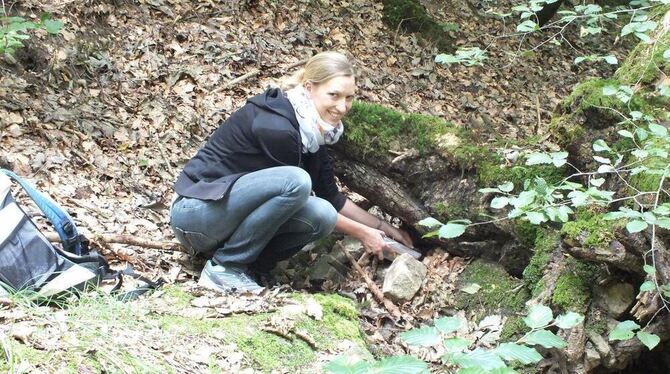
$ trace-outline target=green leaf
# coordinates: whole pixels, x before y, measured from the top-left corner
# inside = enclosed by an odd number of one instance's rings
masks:
[[[542,212],[527,212],[526,214],[526,218],[528,219],[531,224],[538,225],[547,221],[548,219],[546,215]]]
[[[509,181],[498,186],[499,189],[503,192],[510,192],[514,189],[514,185],[513,182],[509,182]]]
[[[593,156],[593,159],[600,163],[605,164],[611,164],[611,160],[608,158],[597,156]]]
[[[517,360],[518,361],[525,365],[538,362],[543,358],[535,349],[526,346],[513,343],[503,343],[494,349],[494,352],[507,361]]]
[[[548,325],[552,321],[553,317],[552,311],[549,307],[539,304],[537,304],[530,307],[529,311],[527,316],[523,318],[525,324],[532,329],[540,328]]]
[[[652,291],[656,289],[654,282],[650,281],[645,281],[640,287],[640,292],[643,292]]]
[[[606,62],[613,65],[618,64],[618,62],[617,58],[613,55],[608,55],[603,57]]]
[[[481,288],[481,287],[479,284],[475,283],[471,283],[466,286],[462,288],[461,287],[461,291],[465,292],[469,294],[474,294],[478,292]]]
[[[633,139],[634,137],[632,133],[630,131],[626,130],[621,130],[617,132],[619,133],[618,134],[624,137]]]
[[[532,32],[539,28],[537,24],[534,22],[530,20],[526,20],[520,24],[516,27],[517,32],[524,32],[524,33],[528,32]]]
[[[509,201],[507,197],[503,196],[498,196],[500,197],[495,197],[491,202],[490,204],[491,208],[496,209],[501,209],[505,207],[509,204]]]
[[[418,346],[422,346],[427,347],[437,345],[440,341],[440,337],[437,329],[433,327],[420,327],[422,328],[417,328],[401,333],[400,337],[402,341],[409,345]]]
[[[599,139],[594,142],[592,147],[595,152],[607,151],[611,151],[611,148],[607,145],[605,141],[601,139]]]
[[[549,164],[553,163],[552,162],[552,157],[549,155],[545,153],[541,153],[537,152],[539,153],[533,153],[527,156],[526,163],[526,165]]]
[[[649,333],[642,331],[638,331],[636,335],[637,335],[638,339],[650,350],[654,349],[659,343],[660,339],[657,335]]]
[[[654,276],[656,273],[656,268],[651,265],[646,264],[643,266],[643,270],[649,275]]]
[[[603,178],[594,178],[596,179],[592,179],[588,182],[594,186],[599,187],[605,182],[605,179]]]
[[[478,192],[483,193],[498,193],[503,192],[496,188],[483,188],[478,190],[480,191]]]
[[[609,334],[609,341],[616,340],[626,340],[630,339],[634,337],[633,331],[638,329],[641,327],[636,323],[632,321],[628,320],[619,323]]]
[[[454,238],[459,236],[464,233],[467,226],[462,224],[448,223],[444,225],[438,230],[440,238]]]
[[[48,19],[43,21],[43,25],[44,25],[46,31],[50,34],[56,34],[60,31],[64,24],[62,21],[56,20]]]
[[[432,217],[428,217],[419,221],[417,224],[426,227],[431,228],[443,225],[440,221]]]
[[[376,374],[420,374],[429,373],[427,363],[409,355],[402,355],[400,356],[393,356],[385,358],[370,367],[370,371],[367,373]]]
[[[522,191],[517,198],[510,199],[510,203],[516,208],[523,208],[533,203],[537,194],[535,191]]]
[[[663,54],[663,58],[666,59],[670,59],[670,48],[669,48],[665,50]]]
[[[566,329],[571,328],[579,324],[584,320],[584,316],[580,314],[573,312],[569,312],[565,314],[560,315],[556,318],[555,323],[559,328]]]
[[[605,86],[602,91],[603,95],[610,96],[614,95],[618,92],[618,88],[617,88],[613,86]]]
[[[656,225],[662,228],[666,229],[670,229],[670,218],[661,218],[656,221]]]
[[[339,356],[324,366],[324,370],[328,373],[337,374],[365,374],[369,372],[370,367],[370,363],[366,361],[361,360],[357,357],[347,356]]]
[[[656,124],[651,122],[648,126],[649,130],[654,134],[660,137],[664,137],[667,136],[668,132],[667,128],[661,125]]]
[[[573,210],[569,207],[565,205],[561,206],[560,206],[558,210],[559,214],[559,218],[561,222],[567,222],[569,219],[569,214],[573,214]]]
[[[452,338],[446,339],[443,341],[443,345],[447,352],[453,353],[456,352],[461,352],[465,350],[469,347],[470,343],[468,340],[458,337],[454,337]]]
[[[470,368],[477,367],[486,370],[493,370],[493,369],[506,367],[505,363],[495,354],[489,351],[486,351],[480,348],[478,348],[471,352],[461,353],[456,353],[453,357],[451,361],[455,364],[465,368]]]
[[[437,329],[444,334],[448,334],[454,331],[458,330],[461,324],[461,320],[457,317],[445,317],[434,320],[434,324]]]
[[[561,338],[557,336],[551,332],[546,330],[537,330],[539,331],[534,331],[525,336],[524,341],[530,345],[538,344],[546,348],[563,348],[567,346],[567,343]]]
[[[626,226],[627,230],[631,233],[639,232],[645,230],[648,226],[647,222],[640,220],[634,220],[629,222]]]

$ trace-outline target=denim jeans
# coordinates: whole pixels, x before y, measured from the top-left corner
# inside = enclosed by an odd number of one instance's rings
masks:
[[[177,239],[188,248],[207,257],[212,257],[215,263],[255,264],[258,269],[269,270],[276,262],[287,258],[296,253],[306,244],[324,237],[333,231],[337,217],[337,212],[329,202],[317,197],[311,196],[311,180],[309,174],[301,168],[289,166],[282,166],[265,169],[247,174],[237,180],[223,199],[212,201],[183,197],[179,197],[173,204],[171,211],[171,226]]]

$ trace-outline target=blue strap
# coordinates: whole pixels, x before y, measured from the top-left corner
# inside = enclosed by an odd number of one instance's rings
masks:
[[[0,169],[0,171],[18,183],[23,188],[53,225],[61,240],[64,250],[73,253],[77,255],[81,255],[81,245],[77,229],[72,219],[68,213],[61,209],[59,205],[50,198],[40,192],[27,182],[11,171],[4,169]]]

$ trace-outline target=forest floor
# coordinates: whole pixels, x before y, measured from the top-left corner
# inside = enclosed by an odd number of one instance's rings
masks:
[[[0,164],[26,177],[70,210],[84,234],[125,234],[155,242],[172,241],[167,209],[176,175],[216,126],[247,99],[292,72],[299,63],[318,51],[333,49],[350,54],[358,72],[359,99],[404,111],[432,114],[472,130],[481,144],[499,136],[512,141],[533,137],[542,138],[556,106],[583,79],[610,75],[615,67],[601,63],[572,64],[576,56],[615,54],[621,61],[627,51],[608,34],[592,43],[578,37],[579,30],[567,30],[561,46],[545,43],[541,37],[521,39],[514,35],[516,16],[499,16],[509,12],[515,1],[481,1],[478,15],[464,2],[435,2],[429,8],[436,18],[451,25],[457,45],[487,47],[489,58],[482,66],[438,65],[433,60],[440,51],[413,35],[388,28],[382,21],[382,3],[368,0],[208,1],[165,0],[113,1],[24,1],[6,5],[8,12],[36,19],[43,10],[66,24],[57,37],[38,31],[16,55],[16,63],[0,63]],[[171,285],[139,302],[122,304],[92,296],[62,313],[16,300],[3,300],[1,338],[9,367],[19,371],[160,371],[166,367],[177,372],[220,370],[236,372],[251,367],[264,371],[317,371],[328,358],[306,355],[293,362],[286,352],[314,349],[313,343],[298,337],[290,326],[291,344],[263,358],[251,354],[261,343],[248,336],[240,338],[238,315],[261,319],[241,323],[262,329],[277,322],[285,305],[298,305],[300,318],[288,318],[309,332],[319,330],[309,323],[312,296],[280,287],[261,297],[231,298],[197,290],[183,253],[124,245],[93,242],[117,268],[129,264],[149,278],[163,277]],[[455,278],[467,261],[450,257],[438,249],[428,254],[429,281],[447,284],[439,287],[426,287],[417,298],[429,302],[431,292],[456,291]],[[374,301],[365,302],[360,317],[365,334],[387,354],[403,351],[394,341],[396,334],[375,335],[374,328],[380,321]],[[329,357],[353,347],[334,344],[340,338],[366,350],[360,335],[334,330],[322,337]],[[442,310],[415,301],[401,306],[410,321],[403,328],[434,319]],[[338,318],[351,319],[345,299],[333,301],[319,294],[325,320],[327,309]],[[345,288],[365,295],[362,281],[353,275]],[[74,334],[81,324],[73,324],[72,319],[83,321],[90,333]],[[266,331],[278,344],[288,339]]]

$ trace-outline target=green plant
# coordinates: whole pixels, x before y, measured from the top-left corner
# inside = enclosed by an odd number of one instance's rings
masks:
[[[543,358],[535,348],[538,344],[547,349],[562,349],[568,345],[560,336],[549,330],[555,328],[568,329],[582,323],[584,319],[582,315],[571,312],[554,317],[550,308],[542,305],[533,305],[529,310],[522,322],[531,330],[514,342],[503,342],[490,349],[473,346],[475,342],[456,335],[462,324],[461,318],[453,317],[445,317],[434,320],[433,325],[417,328],[400,334],[401,340],[410,346],[421,347],[430,347],[441,345],[446,353],[440,358],[446,366],[460,368],[459,373],[510,373],[515,372],[507,365],[529,365],[538,362]],[[325,367],[329,373],[367,373],[371,372],[390,373],[427,373],[426,364],[411,356],[394,356],[375,362],[371,362],[343,357],[337,359]]]
[[[27,31],[33,29],[45,29],[50,34],[57,34],[63,26],[62,21],[50,19],[50,16],[47,12],[42,14],[39,22],[35,22],[29,21],[22,17],[14,16],[7,16],[5,9],[0,9],[0,54],[7,54],[12,55],[19,48],[24,46],[22,41],[31,38]]]
[[[568,27],[573,26],[579,27],[579,35],[583,38],[601,34],[606,30],[610,24],[616,24],[619,19],[624,16],[629,16],[625,25],[620,27],[619,35],[623,38],[631,35],[646,43],[654,43],[653,38],[648,34],[659,27],[659,23],[651,19],[651,15],[670,4],[670,0],[630,0],[628,6],[613,7],[606,9],[597,4],[578,4],[569,10],[558,11],[558,20],[540,25],[540,21],[536,15],[547,6],[560,0],[529,0],[524,4],[513,6],[512,11],[519,15],[519,22],[516,27],[516,36],[524,38],[531,34],[541,34],[545,39],[530,50],[533,51],[546,44],[553,44],[560,45],[564,39],[564,33]],[[453,64],[463,64],[467,66],[480,65],[486,57],[486,53],[491,44],[483,50],[477,47],[463,47],[454,55],[439,54],[435,58],[436,63]],[[604,61],[610,64],[618,64],[617,58],[612,55],[602,56],[590,55],[576,58],[574,63],[578,64],[584,61]],[[523,55],[522,51],[517,51],[519,55]]]

